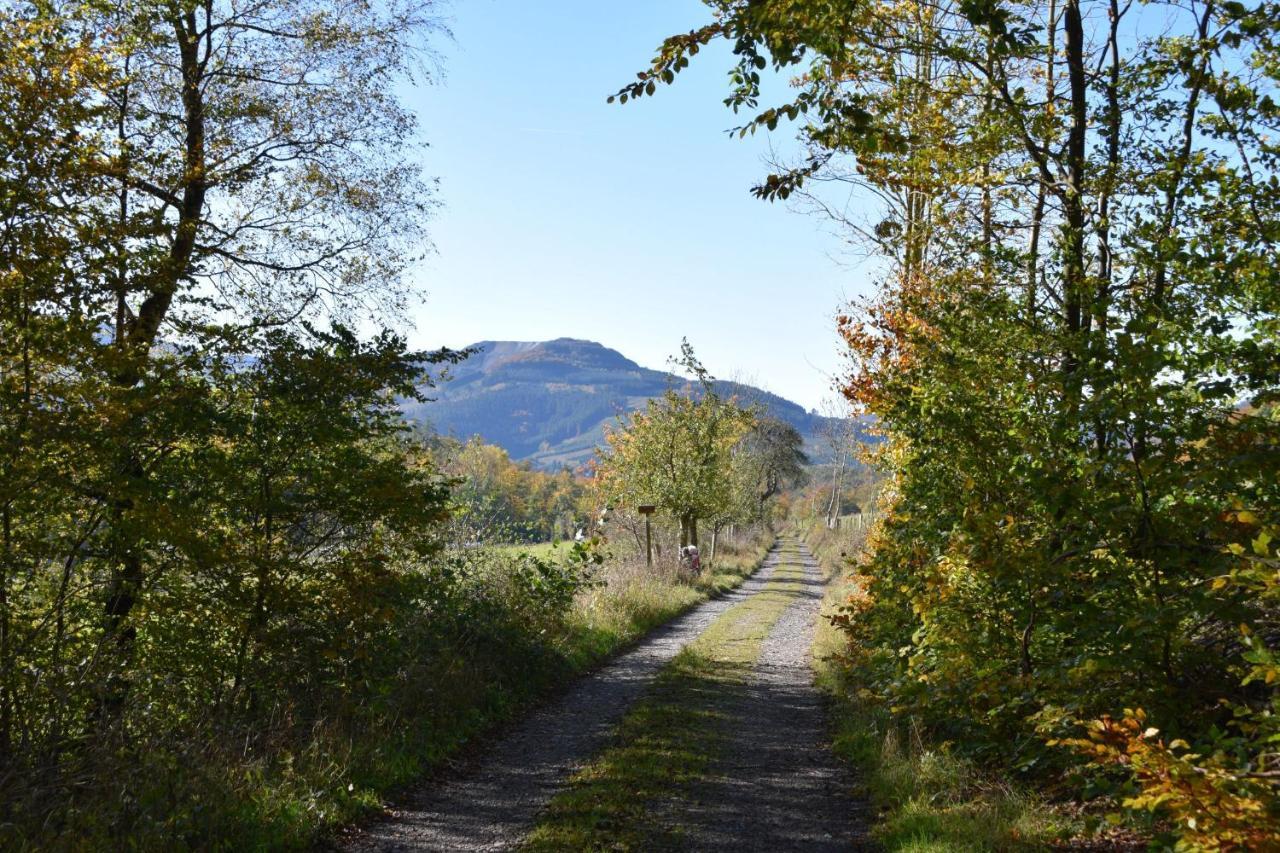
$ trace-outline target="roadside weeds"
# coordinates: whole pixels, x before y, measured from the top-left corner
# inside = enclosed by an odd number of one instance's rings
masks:
[[[261,795],[276,799],[276,807],[297,817],[294,832],[253,836],[270,848],[305,848],[315,843],[317,830],[328,833],[382,811],[384,799],[436,772],[510,722],[524,715],[560,688],[595,670],[644,638],[649,633],[705,601],[739,586],[758,569],[772,542],[772,537],[727,547],[708,572],[688,583],[622,561],[605,567],[606,584],[579,595],[556,635],[543,638],[539,655],[525,655],[517,668],[495,661],[491,667],[495,677],[477,677],[490,671],[483,667],[463,666],[447,671],[437,685],[433,706],[448,711],[430,719],[400,720],[392,732],[372,733],[365,754],[354,762],[362,766],[356,780],[350,792],[321,817],[322,826],[316,828],[314,810],[309,814],[286,793],[264,789]],[[243,837],[246,846],[256,846],[250,836]]]

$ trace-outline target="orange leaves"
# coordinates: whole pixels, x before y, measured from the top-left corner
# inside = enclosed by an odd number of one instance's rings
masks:
[[[853,366],[841,390],[846,398],[873,413],[884,415],[888,407],[901,398],[896,383],[922,365],[944,340],[944,333],[928,318],[935,306],[954,303],[958,297],[953,291],[958,282],[932,278],[924,273],[903,273],[886,283],[880,297],[859,302],[855,311],[837,316],[837,331],[848,348]]]
[[[1208,754],[1193,753],[1184,741],[1174,740],[1166,744],[1157,728],[1148,725],[1143,709],[1127,710],[1120,720],[1105,716],[1085,724],[1087,736],[1050,742],[1072,748],[1096,764],[1126,766],[1140,786],[1139,793],[1123,801],[1127,808],[1166,813],[1177,825],[1184,844],[1193,849],[1233,851],[1277,849],[1277,810],[1280,806],[1280,798],[1273,774],[1248,762],[1241,762],[1227,749]]]

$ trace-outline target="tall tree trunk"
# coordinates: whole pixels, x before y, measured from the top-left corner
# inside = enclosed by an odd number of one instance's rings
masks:
[[[1164,612],[1165,601],[1161,563],[1156,557],[1156,546],[1153,540],[1153,513],[1143,470],[1150,448],[1151,441],[1148,428],[1153,416],[1144,411],[1135,423],[1131,454],[1141,510],[1134,536],[1136,551],[1146,557],[1151,569],[1151,580],[1154,613]],[[1161,238],[1170,233],[1174,225],[1186,170],[1189,166],[1195,135],[1195,128],[1200,98],[1207,73],[1210,54],[1204,50],[1188,82],[1188,98],[1181,131],[1180,145],[1174,164],[1174,171],[1167,187],[1161,225],[1158,234]],[[1165,250],[1157,251],[1155,272],[1152,280],[1151,303],[1158,317],[1163,314],[1168,290]],[[1176,683],[1170,652],[1169,627],[1162,627],[1162,668],[1170,684]],[[1205,40],[1216,4],[1211,0],[1206,4],[1198,24],[1197,34],[1200,42]]]
[[[169,252],[160,267],[145,275],[141,284],[148,295],[127,325],[123,338],[128,352],[114,381],[117,388],[131,389],[143,379],[150,354],[180,283],[189,276],[207,189],[203,87],[206,66],[200,56],[200,35],[195,9],[190,8],[171,18],[181,74],[184,130],[183,192]],[[133,664],[137,629],[129,620],[140,596],[144,578],[142,542],[130,523],[135,497],[144,493],[147,471],[137,450],[126,437],[120,451],[121,484],[110,502],[114,567],[109,583],[104,613],[103,644],[116,652],[116,665],[104,686],[93,715],[107,725],[120,715],[130,689],[128,673]]]
[[[1107,152],[1106,169],[1098,192],[1098,273],[1092,308],[1093,324],[1091,355],[1093,383],[1100,389],[1110,382],[1101,374],[1108,360],[1107,356],[1113,261],[1110,240],[1110,202],[1119,174],[1122,118],[1119,101],[1119,91],[1121,67],[1118,43],[1118,33],[1121,14],[1118,0],[1110,0],[1108,46],[1110,57],[1110,68],[1106,88],[1106,118]],[[1106,453],[1109,443],[1108,425],[1100,413],[1094,420],[1095,450],[1099,459]],[[1097,476],[1103,477],[1101,465]]]
[[[1182,181],[1189,163],[1195,135],[1195,127],[1200,97],[1208,68],[1209,52],[1204,50],[1201,60],[1194,68],[1192,78],[1188,83],[1189,92],[1182,130],[1182,137],[1173,172],[1167,188],[1161,226],[1158,234],[1161,238],[1170,233],[1174,223],[1182,188]],[[1167,261],[1162,249],[1157,254],[1157,264],[1153,280],[1152,299],[1157,311],[1163,311],[1167,286]],[[1205,6],[1197,31],[1201,44],[1206,38],[1215,5],[1211,0]]]
[[[1081,379],[1079,373],[1086,271],[1084,256],[1085,209],[1084,204],[1087,128],[1087,86],[1084,38],[1080,0],[1067,0],[1064,12],[1064,57],[1068,73],[1070,100],[1070,123],[1066,149],[1066,184],[1063,200],[1065,226],[1062,236],[1064,271],[1063,305],[1064,347],[1062,369],[1066,399],[1064,413],[1069,419],[1077,411],[1080,403]]]
[[[12,735],[13,700],[11,677],[13,669],[10,659],[10,611],[8,599],[9,568],[12,557],[12,526],[10,506],[6,505],[0,513],[0,536],[3,544],[0,550],[0,768],[6,764],[11,753]]]
[[[992,256],[994,236],[993,215],[993,201],[991,187],[991,152],[984,152],[982,163],[981,212],[982,242],[983,251],[982,268],[984,283],[989,286],[994,278]],[[989,122],[994,100],[994,93],[988,85],[983,101],[982,118],[983,123]],[[986,80],[993,79],[994,49],[992,41],[989,36],[986,45]]]
[[[123,495],[112,500],[110,543],[116,564],[111,577],[106,599],[103,641],[104,647],[114,661],[101,687],[102,693],[94,713],[100,724],[109,726],[120,717],[131,687],[129,671],[132,667],[138,629],[129,619],[141,591],[144,574],[140,538],[129,527],[128,517],[135,505],[132,496],[125,491],[129,486],[118,486]],[[122,461],[123,479],[131,485],[143,483],[146,475],[145,469],[130,447]]]
[[[919,178],[913,177],[906,191],[904,240],[905,244],[903,264],[904,276],[909,280],[921,273],[928,253],[929,228],[928,219],[931,197],[926,188],[929,177]],[[930,51],[925,47],[916,56],[914,74],[917,85],[915,110],[921,115],[927,108],[927,101],[931,97],[932,59]],[[919,19],[918,24],[923,32],[928,24]],[[922,36],[922,42],[927,44],[928,38]]]
[[[1049,186],[1043,173],[1037,180],[1036,202],[1033,211],[1026,269],[1027,273],[1025,308],[1028,323],[1034,323],[1036,318],[1038,287],[1040,244]],[[1050,0],[1046,27],[1047,31],[1045,101],[1048,127],[1042,144],[1044,150],[1049,150],[1052,123],[1057,96],[1055,71],[1056,67],[1057,7],[1056,0]]]
[[[825,524],[828,529],[832,528],[834,518],[838,517],[840,506],[840,495],[845,465],[845,459],[842,453],[837,471],[833,479],[831,497],[829,501],[826,513]]]
[[[680,539],[680,543],[681,547],[692,546],[696,547],[698,545],[697,522],[696,516],[691,513],[686,513],[680,517],[681,526]]]
[[[1031,652],[1031,646],[1037,619],[1037,611],[1035,595],[1031,593],[1029,597],[1029,617],[1019,639],[1019,669],[1022,676],[1029,677],[1033,674],[1034,664]]]

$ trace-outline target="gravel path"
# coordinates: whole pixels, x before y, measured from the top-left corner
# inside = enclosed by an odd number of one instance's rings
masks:
[[[786,544],[798,549],[806,573],[803,581],[785,584],[786,592],[795,598],[768,635],[750,681],[743,690],[726,693],[723,705],[727,742],[710,780],[685,798],[676,821],[682,830],[682,848],[703,851],[840,851],[874,849],[865,833],[871,817],[866,805],[852,798],[853,778],[830,749],[822,700],[813,682],[811,648],[824,586],[817,563],[802,543],[789,539]]]
[[[637,700],[662,666],[724,611],[760,590],[776,568],[778,549],[775,545],[760,570],[736,590],[698,607],[660,629],[608,666],[575,684],[565,695],[533,714],[484,751],[471,768],[454,779],[430,783],[408,795],[389,818],[373,824],[347,842],[346,849],[358,853],[373,851],[472,851],[509,850],[518,845],[539,812],[577,769],[605,744],[621,716]]]

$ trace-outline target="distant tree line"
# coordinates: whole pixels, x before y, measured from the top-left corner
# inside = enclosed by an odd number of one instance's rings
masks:
[[[513,462],[506,450],[476,438],[464,441],[446,437],[432,437],[430,443],[443,473],[454,480],[449,540],[456,545],[541,543],[573,539],[579,530],[588,529],[596,510],[595,497],[590,478],[565,468],[555,472],[537,470],[528,462]]]

